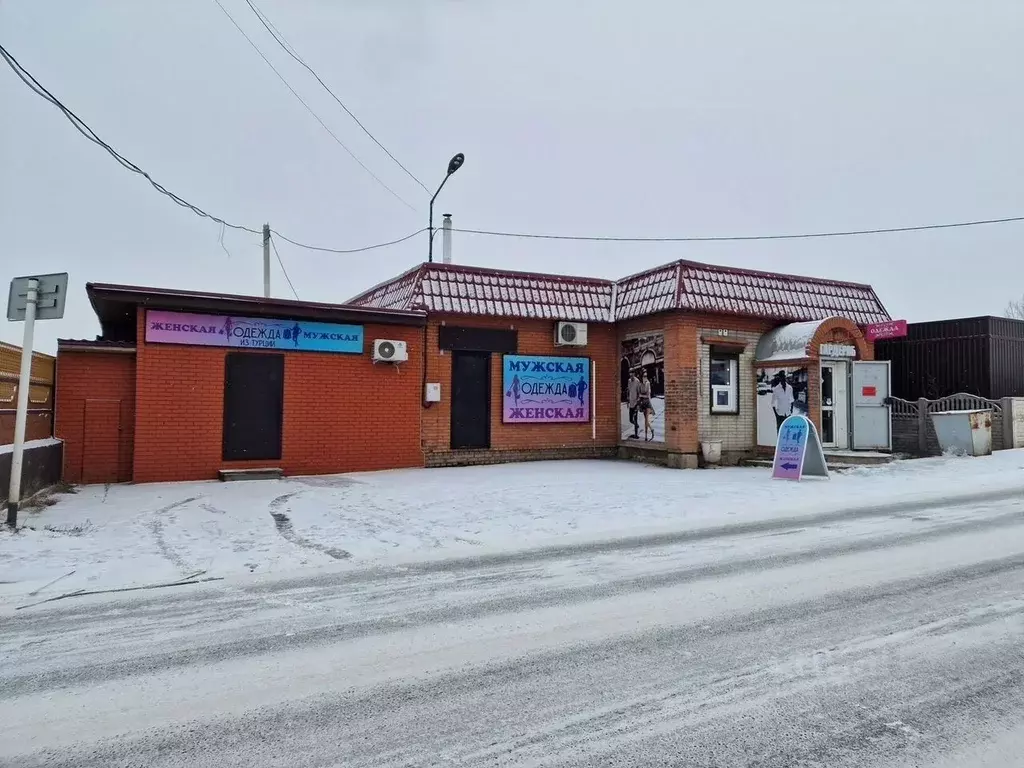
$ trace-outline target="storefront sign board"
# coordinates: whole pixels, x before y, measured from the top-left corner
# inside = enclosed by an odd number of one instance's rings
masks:
[[[363,352],[363,326],[292,320],[219,316],[172,312],[159,310],[147,310],[145,342],[159,343],[289,351],[305,351],[359,354]]]
[[[804,476],[814,476],[828,478],[829,474],[820,440],[813,423],[804,415],[790,415],[781,425],[778,436],[773,463],[773,479],[799,480]]]
[[[829,343],[820,344],[819,351],[820,358],[852,358],[856,357],[856,347],[853,345]]]
[[[873,342],[879,340],[898,338],[907,336],[908,332],[907,321],[902,319],[878,323],[870,324],[865,327],[865,337],[868,341]]]
[[[590,358],[571,357],[503,355],[503,423],[585,423],[590,420],[591,406]]]

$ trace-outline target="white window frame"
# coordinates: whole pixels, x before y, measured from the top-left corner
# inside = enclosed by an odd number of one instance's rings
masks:
[[[709,360],[708,382],[710,391],[710,412],[714,415],[737,415],[739,411],[739,359],[737,355],[710,353]],[[712,372],[716,363],[728,363],[729,385],[712,384]],[[728,392],[729,405],[718,405],[718,395],[722,392]]]

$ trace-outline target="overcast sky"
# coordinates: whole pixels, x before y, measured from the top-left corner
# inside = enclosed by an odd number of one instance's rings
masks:
[[[740,235],[875,228],[1024,215],[1024,2],[1017,0],[754,1],[618,0],[255,0],[273,23],[379,140],[431,189],[440,182],[451,154],[464,151],[467,162],[442,191],[435,213],[452,212],[457,227],[550,233],[629,236]],[[112,145],[170,189],[216,215],[258,229],[264,221],[296,240],[346,249],[397,238],[427,224],[427,197],[267,34],[244,0],[220,1],[340,139],[377,175],[418,210],[411,211],[376,183],[298,103],[212,0],[0,0],[0,40],[23,65]],[[0,66],[0,277],[67,270],[72,280],[66,319],[39,324],[37,348],[53,352],[56,337],[93,337],[99,329],[85,297],[84,282],[99,281],[254,294],[262,291],[260,238],[228,230],[220,245],[220,227],[173,204],[77,133],[60,114]],[[1024,223],[955,230],[826,240],[707,244],[605,244],[526,241],[456,234],[452,253],[457,263],[617,278],[676,258],[871,283],[893,316],[919,320],[1001,312],[1009,298],[1024,292]],[[279,242],[280,253],[302,299],[339,302],[426,259],[426,234],[391,248],[353,256],[321,254]],[[0,338],[20,343],[22,325],[4,322]],[[273,294],[291,295],[275,264]]]

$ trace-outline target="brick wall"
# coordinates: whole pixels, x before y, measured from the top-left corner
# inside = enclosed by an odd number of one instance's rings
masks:
[[[629,446],[631,450],[649,450],[657,461],[662,461],[661,453],[668,453],[664,459],[670,467],[696,467],[700,439],[723,439],[723,450],[736,451],[748,450],[755,443],[754,426],[756,415],[755,377],[753,359],[757,339],[774,324],[769,320],[709,314],[671,312],[619,323],[619,339],[658,331],[665,335],[665,443],[661,446]],[[724,331],[750,342],[740,363],[741,401],[739,416],[710,415],[708,368],[708,345],[701,341],[702,336],[720,336]]]
[[[760,326],[752,330],[738,328],[739,323],[721,322],[697,329],[699,348],[698,378],[699,382],[698,433],[700,440],[721,440],[723,452],[749,452],[756,449],[757,397],[755,354],[757,344],[763,332]],[[739,356],[737,368],[738,382],[738,414],[711,413],[711,394],[710,377],[711,345],[699,339],[719,337],[722,330],[729,330],[727,339],[732,342],[745,345]]]
[[[429,464],[466,462],[471,452],[488,461],[545,457],[550,451],[562,451],[560,458],[585,455],[597,446],[611,448],[616,444],[618,436],[618,355],[616,330],[609,324],[588,324],[588,346],[582,348],[556,347],[554,343],[555,321],[448,316],[432,318],[428,330],[428,381],[441,383],[442,402],[432,404],[423,414],[423,447]],[[597,406],[594,412],[597,430],[594,440],[592,424],[505,424],[502,420],[502,354],[491,354],[491,449],[495,454],[460,451],[449,459],[451,419],[451,352],[438,349],[438,330],[442,322],[455,326],[515,329],[518,335],[518,354],[575,357],[589,357],[596,368],[592,373],[592,383],[596,388]]]
[[[134,436],[135,355],[132,351],[102,352],[87,350],[60,350],[56,370],[55,397],[55,436],[64,440],[64,480],[74,483],[121,482],[131,480],[131,461]]]
[[[320,474],[419,466],[423,463],[419,440],[423,329],[414,327],[365,325],[366,351],[361,355],[302,352],[285,352],[282,456],[281,460],[223,462],[222,457],[225,366],[226,348],[138,343],[138,409],[133,480],[143,482],[216,478],[219,469],[276,466],[288,474]],[[401,365],[373,364],[369,346],[378,338],[407,341],[410,361]],[[144,331],[140,312],[140,340]]]

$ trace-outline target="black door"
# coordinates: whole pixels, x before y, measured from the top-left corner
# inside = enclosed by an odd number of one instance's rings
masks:
[[[261,460],[280,459],[282,452],[283,393],[284,385],[284,356],[279,354],[228,353],[226,357],[225,372],[223,439],[223,460]]]
[[[490,353],[454,351],[452,357],[451,449],[486,449],[490,447]]]

